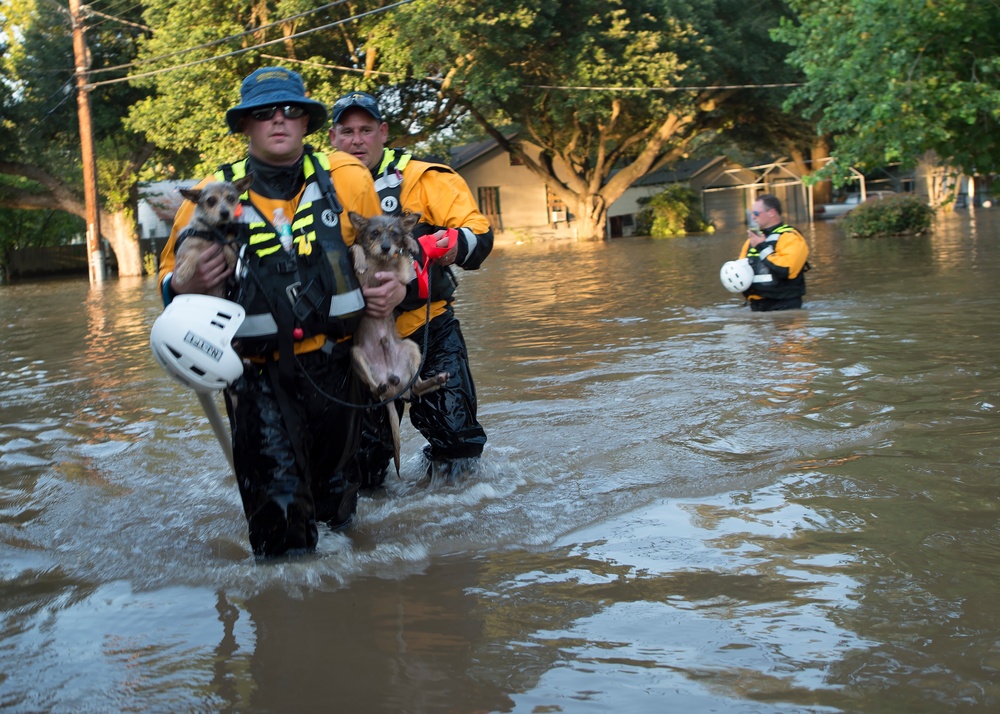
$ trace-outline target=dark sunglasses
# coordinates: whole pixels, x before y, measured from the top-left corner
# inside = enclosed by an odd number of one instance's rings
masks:
[[[286,105],[282,106],[274,106],[252,110],[248,114],[253,120],[260,121],[271,120],[279,108],[286,119],[297,119],[307,114],[307,110],[303,107],[294,105]]]

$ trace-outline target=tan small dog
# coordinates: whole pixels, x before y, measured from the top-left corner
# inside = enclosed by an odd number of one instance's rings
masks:
[[[192,218],[179,235],[175,250],[174,280],[179,284],[187,282],[194,274],[201,255],[214,243],[222,244],[227,265],[232,268],[237,262],[237,249],[233,244],[236,233],[235,226],[239,225],[238,217],[241,210],[240,195],[249,189],[252,182],[252,173],[234,182],[212,182],[200,189],[179,189],[180,194],[197,205]],[[220,285],[210,293],[217,297],[225,297],[225,285]]]
[[[374,398],[380,402],[407,396],[404,390],[420,369],[421,351],[414,341],[400,337],[393,316],[380,319],[364,316],[354,334],[354,345],[351,352],[354,369],[369,387]],[[382,284],[373,277],[376,272],[393,272],[405,285],[415,278],[414,256],[419,254],[419,247],[411,234],[420,217],[421,213],[410,213],[400,217],[380,215],[367,219],[353,212],[348,213],[357,235],[350,249],[356,274],[362,286],[377,286]],[[408,390],[411,395],[418,396],[434,391],[447,382],[449,373],[441,372],[428,379],[416,378]],[[390,403],[387,407],[393,439],[395,468],[399,475],[399,419],[395,406]]]

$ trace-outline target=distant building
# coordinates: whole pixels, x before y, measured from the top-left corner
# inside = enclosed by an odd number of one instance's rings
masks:
[[[199,182],[195,180],[177,180],[175,181],[161,181],[141,185],[137,211],[138,229],[140,240],[150,240],[162,245],[169,236],[177,209],[184,199],[179,192],[178,188],[189,188]]]
[[[718,230],[746,225],[747,210],[760,193],[774,193],[783,201],[785,217],[791,222],[808,222],[810,218],[810,195],[793,164],[781,158],[758,166],[746,167],[721,156],[711,158],[686,160],[652,173],[635,182],[608,210],[607,238],[633,235],[636,215],[641,209],[640,198],[647,198],[662,192],[669,184],[683,184],[693,189],[701,198],[703,214]],[[490,220],[496,233],[522,232],[541,237],[573,237],[574,215],[545,182],[519,163],[492,139],[454,149],[451,155],[451,165],[466,181],[479,202],[480,209]],[[539,147],[525,142],[525,149],[536,158],[542,153]]]

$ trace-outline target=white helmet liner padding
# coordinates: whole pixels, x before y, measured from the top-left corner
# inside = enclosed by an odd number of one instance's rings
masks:
[[[199,392],[211,392],[224,389],[243,374],[243,363],[231,344],[237,330],[245,318],[245,311],[240,305],[224,299],[200,294],[177,295],[154,322],[150,335],[150,344],[155,358],[165,371],[183,384]]]

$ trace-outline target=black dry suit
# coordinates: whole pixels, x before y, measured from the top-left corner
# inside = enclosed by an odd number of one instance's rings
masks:
[[[411,401],[409,407],[410,420],[428,442],[423,453],[434,468],[460,468],[465,460],[479,457],[488,438],[477,418],[477,397],[464,338],[451,304],[458,283],[450,267],[437,266],[430,262],[429,266],[429,300],[435,303],[446,302],[443,312],[406,336],[422,347],[424,359],[420,374],[424,378],[443,372],[450,374],[447,383],[439,389]],[[424,179],[424,188],[442,184],[428,179],[455,172],[448,166],[411,160],[411,155],[400,149],[384,149],[382,163],[373,174],[383,213],[399,216],[406,209],[422,211],[423,217],[414,230],[414,238],[432,234],[444,227],[428,222],[433,215],[446,216],[455,199],[454,193],[446,190],[429,191],[427,206],[402,205],[403,181],[407,181],[407,190]],[[356,457],[362,485],[366,487],[379,487],[383,482],[394,451],[385,410],[367,410],[364,416],[362,442]],[[418,280],[408,283],[406,296],[398,308],[400,312],[423,312],[427,309],[428,297],[419,295]],[[487,235],[479,236],[485,249],[466,263],[464,267],[477,268],[492,246],[492,232],[487,230]],[[460,256],[469,257],[469,238],[460,238]],[[402,418],[403,402],[396,401],[397,410]],[[423,253],[417,257],[419,265],[424,265]]]
[[[379,197],[381,207],[384,214],[398,216],[403,214],[404,208],[401,201],[403,173],[413,156],[401,149],[383,149],[383,161],[374,173],[374,184]],[[450,267],[431,266],[429,277],[429,293],[432,301],[449,300],[453,297],[457,285],[457,281]],[[425,305],[426,297],[420,297],[417,282],[411,282],[407,287],[406,295],[398,308],[401,312],[415,310]],[[415,239],[434,233],[441,227],[422,221],[413,228],[413,235]],[[445,171],[454,173],[453,169],[447,166],[422,162],[417,162],[426,171]],[[416,257],[422,265],[424,255],[422,254]]]
[[[300,166],[295,168],[297,181],[292,196],[305,184],[293,221],[294,256],[282,248],[275,226],[257,210],[247,193],[242,198],[242,220],[249,234],[242,251],[238,287],[233,298],[247,309],[247,317],[236,336],[241,355],[256,358],[247,363],[243,377],[225,392],[232,426],[235,468],[253,549],[256,554],[273,555],[317,546],[319,520],[337,528],[349,522],[356,505],[358,480],[345,474],[360,439],[359,411],[340,402],[359,404],[364,397],[350,367],[349,341],[336,341],[352,332],[363,310],[363,299],[340,231],[341,209],[332,186],[326,157],[307,151]],[[294,356],[295,341],[318,335],[329,337],[322,348]],[[216,178],[230,180],[247,174],[247,160],[222,167]],[[258,172],[253,164],[255,192],[258,188]]]
[[[808,246],[799,232],[789,225],[783,223],[768,230],[764,241],[756,247],[747,246],[746,258],[755,272],[753,283],[744,293],[753,309],[762,310],[796,308],[801,306],[801,298],[806,293],[805,274],[810,268],[807,258]]]

